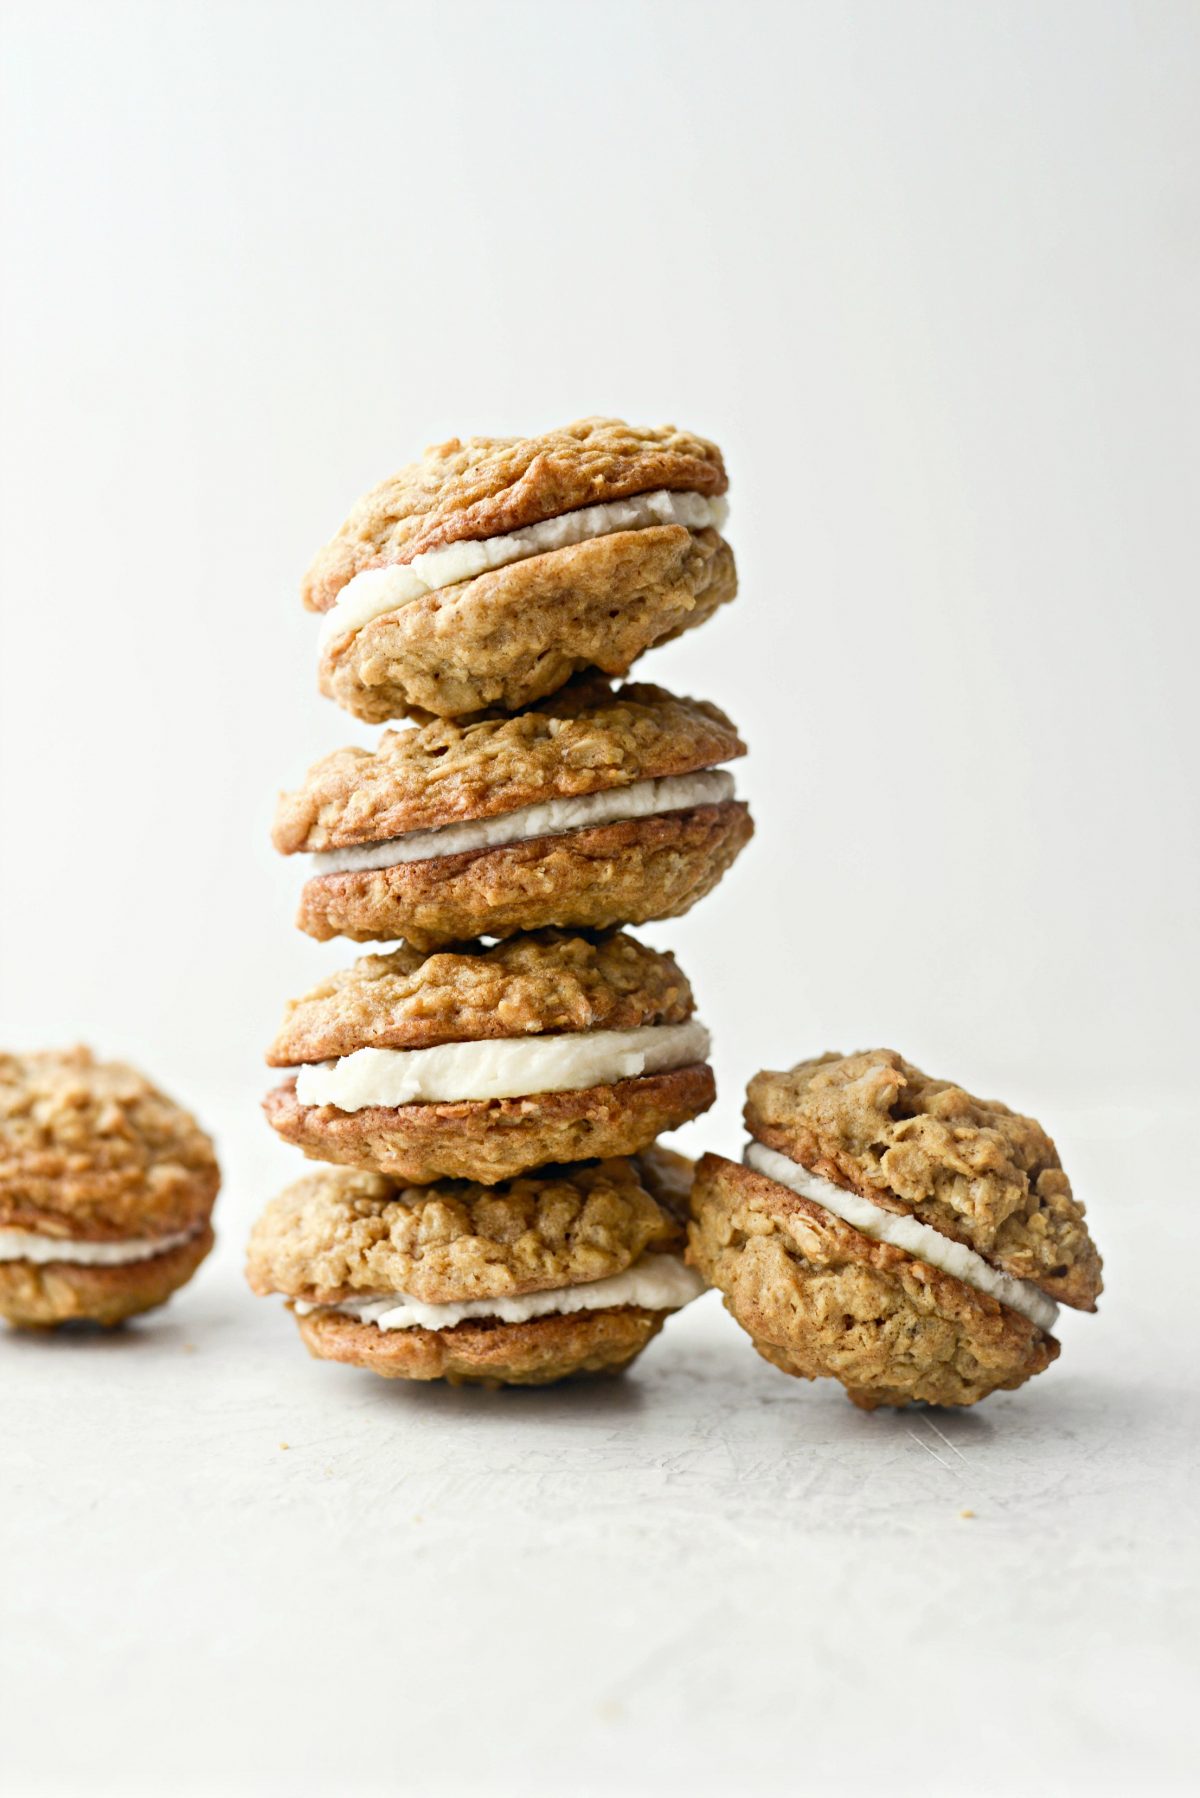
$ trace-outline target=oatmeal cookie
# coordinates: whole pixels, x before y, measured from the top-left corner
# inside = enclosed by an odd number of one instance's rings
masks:
[[[702,622],[737,592],[733,555],[723,537],[725,474],[716,446],[671,428],[643,431],[613,420],[591,419],[539,438],[458,440],[438,447],[366,496],[314,564],[302,588],[306,606],[321,613],[319,679],[321,690],[367,722],[410,716],[463,717],[493,708],[514,712],[551,694],[581,669],[623,675],[644,651]]]
[[[413,1329],[389,1332],[328,1310],[296,1318],[301,1336],[313,1357],[354,1365],[385,1377],[421,1381],[442,1379],[453,1385],[538,1386],[569,1380],[612,1375],[623,1371],[662,1328],[670,1312],[627,1307],[543,1317],[518,1324],[474,1322],[443,1330]]]
[[[745,753],[734,727],[716,707],[640,684],[615,691],[596,677],[581,677],[530,711],[466,724],[438,720],[409,730],[385,732],[375,750],[343,749],[315,764],[302,788],[281,798],[273,834],[277,849],[312,856],[297,922],[321,941],[340,934],[359,941],[403,939],[418,948],[553,926],[597,929],[681,914],[713,887],[753,833],[749,813],[721,765]]]
[[[700,1163],[694,1184],[688,1254],[693,1266],[722,1291],[726,1305],[763,1356],[788,1373],[839,1378],[857,1405],[971,1405],[996,1389],[1015,1389],[1057,1357],[1060,1347],[1052,1334],[1059,1301],[1093,1310],[1100,1287],[1100,1261],[1051,1140],[1035,1121],[926,1076],[890,1049],[827,1055],[798,1063],[789,1073],[762,1071],[749,1082],[745,1118],[751,1134],[742,1166],[709,1154]]]
[[[421,716],[462,717],[496,708],[513,712],[552,693],[580,671],[594,666],[610,676],[624,676],[644,652],[700,624],[737,594],[733,552],[716,530],[693,531],[674,525],[617,533],[540,554],[419,597],[367,621],[351,633],[329,635],[320,650],[319,689],[365,723]]]
[[[107,1266],[82,1265],[66,1261],[42,1263],[25,1260],[0,1260],[0,1314],[12,1325],[25,1328],[44,1328],[72,1322],[88,1322],[111,1328],[131,1317],[162,1305],[189,1280],[212,1249],[215,1240],[211,1225],[205,1222],[179,1246],[123,1265]]]
[[[685,1205],[693,1168],[683,1157],[655,1148],[639,1158],[560,1167],[497,1189],[446,1181],[434,1189],[406,1188],[377,1176],[324,1173],[297,1184],[270,1205],[253,1233],[246,1276],[255,1292],[283,1294],[313,1355],[361,1366],[386,1377],[504,1385],[532,1385],[620,1371],[661,1328],[666,1317],[701,1293],[704,1281],[682,1261]]]
[[[130,1066],[98,1061],[86,1047],[0,1056],[0,1314],[17,1323],[46,1324],[87,1317],[106,1324],[158,1304],[189,1277],[212,1246],[209,1218],[220,1180],[211,1140],[189,1115]]]
[[[907,1213],[969,1247],[1016,1279],[1031,1282],[1058,1302],[1093,1311],[1102,1286],[1100,1259],[1051,1139],[1037,1122],[997,1102],[977,1099],[956,1084],[928,1077],[892,1050],[876,1049],[847,1056],[830,1054],[799,1063],[788,1072],[761,1072],[749,1084],[745,1117],[752,1137],[888,1210]]]
[[[414,1184],[457,1178],[496,1184],[543,1164],[631,1155],[706,1110],[716,1098],[706,1032],[694,1017],[691,989],[673,959],[621,933],[594,938],[549,931],[422,956],[410,948],[364,958],[292,1006],[268,1059],[295,1072],[265,1100],[266,1115],[278,1132],[314,1159],[381,1172]]]
[[[645,1168],[634,1158],[545,1169],[493,1187],[462,1181],[407,1187],[379,1175],[329,1168],[305,1176],[272,1201],[258,1220],[250,1241],[246,1276],[253,1290],[326,1305],[368,1294],[402,1292],[429,1305],[505,1297],[600,1280],[629,1269],[646,1250],[672,1251],[681,1245],[681,1223],[655,1196],[664,1174],[660,1164]]]
[[[916,1401],[943,1406],[971,1405],[997,1389],[1012,1390],[1047,1367],[1060,1353],[1056,1338],[1005,1305],[890,1244],[869,1239],[830,1211],[747,1167],[707,1154],[697,1166],[688,1258],[722,1293],[726,1306],[763,1357],[787,1373],[810,1379],[833,1376],[859,1407],[904,1406]]]
[[[714,497],[725,493],[728,483],[717,446],[673,427],[640,429],[612,419],[590,418],[538,436],[453,439],[427,449],[422,458],[380,483],[358,502],[330,543],[318,554],[304,582],[303,597],[307,608],[324,613],[355,573],[383,562],[406,561],[457,540],[493,538],[583,507],[661,489],[691,491]]]
[[[698,1063],[666,1072],[573,1091],[501,1099],[367,1107],[353,1112],[299,1103],[293,1080],[271,1091],[264,1100],[264,1114],[278,1134],[315,1160],[382,1173],[416,1185],[456,1177],[493,1185],[547,1164],[629,1155],[693,1120],[715,1102],[715,1082],[710,1066]]]
[[[632,821],[572,830],[510,845],[366,871],[337,872],[315,876],[303,888],[297,922],[303,931],[321,941],[340,936],[361,942],[401,939],[424,951],[475,936],[505,937],[550,926],[599,931],[623,923],[638,924],[682,916],[715,887],[754,834],[747,805],[732,800]]]
[[[712,703],[676,697],[659,686],[629,683],[617,688],[595,675],[580,677],[525,712],[464,723],[439,719],[401,730],[384,730],[374,748],[348,747],[327,755],[311,767],[302,786],[280,798],[272,836],[280,853],[317,853],[375,844],[442,827],[472,823],[553,801],[570,800],[709,769],[744,755],[746,749],[730,719]]]
[[[671,954],[655,951],[623,932],[595,938],[546,930],[494,944],[471,943],[426,955],[407,947],[362,957],[287,1006],[283,1027],[268,1053],[268,1065],[279,1067],[343,1056],[365,1047],[415,1050],[449,1043],[550,1033],[619,1030],[684,1022],[695,1009],[690,986]]]

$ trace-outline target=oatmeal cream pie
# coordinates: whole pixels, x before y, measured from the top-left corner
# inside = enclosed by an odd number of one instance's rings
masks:
[[[283,1294],[314,1357],[355,1364],[390,1378],[524,1386],[620,1371],[658,1333],[667,1317],[704,1290],[701,1278],[684,1264],[681,1251],[692,1165],[683,1158],[654,1147],[634,1159],[614,1159],[546,1169],[494,1187],[452,1180],[407,1188],[377,1174],[323,1168],[292,1186],[268,1206],[251,1237],[246,1277],[256,1294]]]
[[[995,1390],[1017,1388],[1059,1356],[1053,1329],[1059,1303],[1093,1312],[1101,1287],[1101,1262],[1051,1139],[1034,1120],[924,1074],[889,1049],[803,1061],[789,1072],[761,1072],[750,1082],[745,1116],[751,1139],[742,1165],[708,1154],[697,1167],[689,1255],[767,1360],[794,1376],[838,1378],[858,1406],[970,1405]]]
[[[733,555],[722,536],[727,478],[717,446],[674,427],[638,429],[615,419],[590,418],[537,437],[450,439],[368,492],[314,562],[302,586],[305,606],[321,614],[319,678],[322,691],[367,722],[414,715],[460,717],[495,707],[513,711],[547,695],[584,667],[622,676],[645,650],[701,622],[737,592]]]
[[[20,1326],[50,1326],[77,1319],[110,1325],[161,1304],[191,1277],[214,1243],[209,1218],[220,1181],[211,1141],[194,1119],[129,1066],[98,1062],[87,1048],[0,1056],[0,1316]]]
[[[491,945],[473,944],[425,956],[408,947],[362,958],[290,1005],[267,1062],[289,1071],[286,1082],[266,1096],[265,1112],[274,1129],[313,1158],[383,1173],[415,1185],[457,1177],[492,1185],[544,1164],[632,1154],[708,1109],[715,1097],[707,1031],[695,1017],[691,988],[672,958],[619,933],[596,938],[545,931]]]
[[[404,940],[418,949],[549,926],[595,929],[680,915],[711,890],[751,836],[754,827],[724,764],[746,752],[733,725],[717,707],[642,684],[614,690],[599,676],[582,676],[526,712],[464,724],[440,720],[383,735],[375,749],[344,748],[318,761],[299,790],[281,797],[272,839],[282,854],[308,853],[312,871],[303,888],[298,923],[317,939]]]

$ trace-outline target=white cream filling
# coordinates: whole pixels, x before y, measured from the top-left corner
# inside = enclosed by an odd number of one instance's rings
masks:
[[[18,1229],[0,1229],[0,1262],[21,1260],[41,1265],[60,1262],[97,1266],[114,1266],[150,1259],[183,1245],[199,1232],[193,1229],[154,1239],[129,1239],[105,1242],[53,1237]]]
[[[394,1107],[408,1104],[500,1099],[587,1088],[669,1070],[706,1060],[710,1045],[709,1032],[692,1018],[683,1024],[462,1042],[409,1051],[365,1048],[333,1061],[302,1066],[297,1073],[296,1097],[303,1106],[330,1105],[347,1112],[375,1106]]]
[[[498,816],[413,831],[388,840],[313,854],[310,858],[314,875],[379,869],[508,844],[603,824],[628,821],[698,806],[722,803],[734,797],[734,778],[726,771],[708,769],[686,775],[644,780],[622,788],[535,803]]]
[[[1052,1330],[1058,1314],[1058,1306],[1030,1282],[1017,1279],[991,1266],[981,1255],[909,1215],[894,1213],[813,1173],[790,1158],[759,1143],[751,1142],[743,1153],[746,1165],[827,1209],[875,1241],[886,1242],[993,1297],[1046,1331]]]
[[[416,1328],[447,1329],[471,1319],[494,1319],[507,1323],[520,1323],[536,1317],[631,1305],[652,1310],[678,1310],[705,1291],[705,1282],[676,1255],[652,1252],[621,1273],[573,1287],[534,1292],[512,1297],[498,1297],[441,1304],[428,1304],[402,1293],[346,1301],[334,1306],[318,1306],[302,1300],[293,1301],[295,1311],[302,1316],[317,1311],[331,1311],[389,1331]]]
[[[728,512],[725,498],[711,499],[697,493],[660,490],[571,511],[509,533],[486,539],[458,541],[416,556],[409,562],[362,570],[346,584],[320,626],[319,642],[322,649],[336,639],[352,635],[373,619],[427,594],[536,555],[609,534],[664,525],[681,525],[692,530],[723,527]]]

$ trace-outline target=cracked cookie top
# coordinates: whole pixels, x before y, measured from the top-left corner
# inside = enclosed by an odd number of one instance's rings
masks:
[[[647,1250],[678,1250],[683,1240],[680,1222],[655,1197],[659,1182],[680,1177],[636,1157],[547,1168],[492,1187],[453,1179],[422,1187],[406,1187],[382,1176],[338,1168],[325,1168],[298,1181],[270,1203],[252,1231],[246,1275],[253,1290],[330,1304],[357,1294],[402,1292],[428,1303],[447,1303],[570,1286],[621,1272]]]
[[[287,1006],[283,1026],[266,1057],[270,1066],[289,1066],[344,1056],[362,1048],[423,1049],[445,1043],[574,1031],[623,1030],[685,1022],[694,1009],[691,987],[670,954],[654,950],[622,932],[596,936],[545,930],[516,936],[494,944],[474,943],[426,954],[404,945],[388,953],[363,956]]]
[[[99,1241],[139,1235],[165,1235],[190,1228],[208,1216],[219,1185],[219,1173],[211,1141],[193,1118],[129,1065],[99,1062],[88,1048],[76,1047],[65,1050],[0,1055],[0,1226]]]

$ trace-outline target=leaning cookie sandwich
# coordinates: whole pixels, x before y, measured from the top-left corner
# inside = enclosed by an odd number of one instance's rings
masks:
[[[781,1072],[761,1072],[750,1082],[745,1115],[751,1138],[741,1164],[707,1154],[698,1165],[689,1240],[691,1263],[722,1292],[726,1306],[765,1358],[784,1371],[807,1378],[835,1377],[861,1407],[971,1404],[998,1389],[1012,1390],[1048,1366],[1060,1353],[1053,1331],[1059,1304],[1094,1311],[1101,1286],[1100,1259],[1053,1143],[1035,1120],[926,1075],[888,1049],[823,1056]]]

